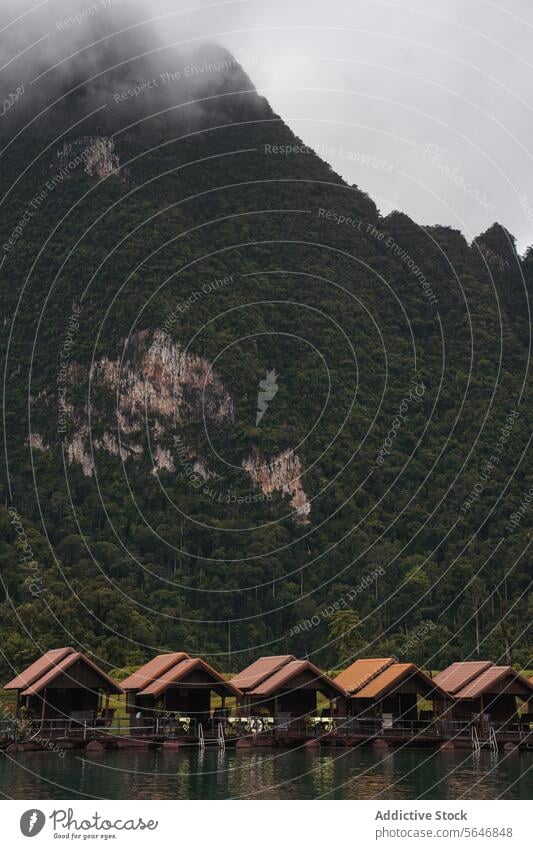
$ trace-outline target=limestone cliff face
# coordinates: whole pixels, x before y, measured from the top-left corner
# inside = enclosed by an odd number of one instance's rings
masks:
[[[76,408],[67,394],[63,401],[63,409],[70,423],[64,445],[69,462],[79,464],[86,476],[93,476],[95,468],[95,453],[102,451],[123,460],[149,458],[152,475],[162,471],[179,474],[190,468],[198,480],[218,479],[219,475],[209,468],[209,462],[183,442],[179,426],[193,423],[202,428],[203,422],[232,423],[235,419],[234,401],[219,375],[212,370],[208,360],[185,350],[163,330],[139,332],[128,339],[121,358],[102,357],[94,362],[90,373],[75,361],[69,366],[67,383],[71,386],[87,386],[86,403],[83,409]],[[269,459],[255,449],[241,464],[256,488],[267,494],[278,491],[288,494],[298,523],[308,523],[311,505],[301,483],[302,465],[300,458],[289,449]],[[47,449],[40,434],[33,434],[32,447]],[[51,399],[40,399],[49,405]]]
[[[88,433],[83,427],[79,430],[66,445],[68,458],[70,463],[76,463],[80,464],[83,472],[86,476],[92,476],[94,468],[93,458],[87,445],[88,439]]]
[[[94,438],[91,445],[88,427],[82,424],[70,440],[66,441],[66,450],[69,463],[79,463],[85,476],[92,476],[94,472],[94,452],[101,450],[113,456],[119,456],[124,461],[131,457],[140,457],[144,452],[143,447],[138,444],[126,443],[118,440],[117,436],[105,430],[100,438]]]
[[[128,347],[132,356],[125,355],[124,360],[103,358],[94,365],[91,374],[91,381],[108,387],[119,394],[117,412],[120,426],[127,431],[133,422],[138,423],[139,417],[144,418],[146,414],[170,419],[175,423],[206,419],[213,421],[234,421],[234,406],[233,401],[220,379],[212,370],[209,363],[205,358],[186,352],[164,332],[158,330],[152,335],[147,332],[137,333],[130,341]],[[161,427],[157,421],[156,430]]]
[[[301,480],[302,466],[299,458],[291,450],[287,450],[268,460],[257,451],[253,451],[250,457],[244,460],[242,465],[255,485],[260,487],[265,495],[276,490],[281,491],[291,496],[290,502],[296,513],[296,520],[304,524],[308,524],[311,505],[303,489]]]
[[[157,445],[152,453],[152,458],[154,465],[152,470],[152,474],[156,475],[159,470],[165,470],[169,472],[175,472],[175,467],[172,455],[170,450]]]
[[[69,368],[69,377],[72,383],[87,382],[90,400],[83,411],[77,412],[67,400],[64,405],[74,423],[74,434],[65,440],[69,462],[80,464],[85,475],[91,476],[94,472],[94,452],[100,450],[124,460],[137,458],[148,452],[141,443],[148,430],[150,446],[149,450],[154,474],[162,470],[176,472],[176,463],[172,450],[163,443],[169,441],[177,425],[193,421],[234,421],[234,406],[232,398],[205,358],[186,352],[163,331],[152,333],[145,331],[131,337],[122,358],[102,357],[93,364],[90,375],[74,362]],[[94,398],[101,395],[101,388],[107,389],[109,397],[114,399],[112,418],[97,407]],[[198,469],[205,479],[210,475],[204,462],[197,458]],[[89,439],[89,407],[91,421],[99,435]]]
[[[115,143],[113,139],[105,136],[86,136],[73,141],[65,142],[57,152],[60,169],[73,170],[77,167],[82,167],[86,174],[102,179],[112,175],[119,175],[119,158],[115,153]]]
[[[31,432],[29,439],[29,443],[32,448],[43,451],[49,450],[50,447],[43,439],[42,435],[37,432]]]

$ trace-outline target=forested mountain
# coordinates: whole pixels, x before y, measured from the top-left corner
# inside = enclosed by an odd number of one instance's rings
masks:
[[[479,656],[526,665],[531,655],[531,454],[530,305],[533,253],[517,256],[513,237],[498,223],[469,244],[458,230],[416,224],[399,211],[382,218],[369,196],[345,182],[282,122],[230,54],[213,44],[182,56],[173,48],[139,49],[130,36],[103,40],[89,62],[82,50],[73,65],[32,69],[38,79],[2,119],[0,144],[4,399],[1,560],[3,595],[0,617],[4,666],[20,668],[42,647],[78,644],[114,667],[146,659],[164,648],[201,653],[229,672],[260,654],[307,654],[324,667],[339,666],[355,652],[413,659],[434,670],[455,659]]]

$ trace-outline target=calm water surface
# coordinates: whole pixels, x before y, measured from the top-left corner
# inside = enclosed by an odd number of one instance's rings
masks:
[[[460,799],[481,799],[488,798],[531,799],[533,795],[533,752],[492,755],[483,752],[476,758],[468,751],[443,753],[414,749],[381,753],[366,749],[351,749],[296,751],[278,749],[256,752],[228,750],[224,754],[208,750],[202,756],[197,750],[87,753],[80,751],[67,752],[63,760],[51,752],[10,755],[3,753],[0,759],[0,791],[3,797],[10,798],[199,799],[247,798],[288,799],[332,798],[337,799]]]

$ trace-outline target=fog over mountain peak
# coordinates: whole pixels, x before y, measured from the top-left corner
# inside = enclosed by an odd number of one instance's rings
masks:
[[[140,4],[103,8],[97,3],[77,11],[68,3],[53,4],[55,18],[52,33],[42,36],[42,26],[50,20],[31,18],[31,24],[24,31],[23,43],[19,29],[13,41],[3,41],[1,59],[4,66],[4,90],[6,94],[23,91],[16,108],[10,109],[0,127],[0,135],[11,136],[22,131],[46,135],[69,131],[70,126],[97,122],[98,126],[108,132],[118,132],[132,123],[143,121],[160,126],[163,119],[167,128],[175,124],[190,126],[199,120],[203,112],[202,103],[237,91],[253,95],[247,102],[252,117],[260,99],[261,108],[267,108],[266,101],[257,97],[253,83],[229,50],[215,42],[199,39],[183,45],[165,41],[155,23],[144,18]],[[27,49],[32,42],[39,42],[35,48]]]

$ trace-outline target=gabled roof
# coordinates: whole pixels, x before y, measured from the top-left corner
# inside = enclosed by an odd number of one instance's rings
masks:
[[[380,698],[385,695],[388,691],[394,690],[404,681],[416,676],[425,686],[425,690],[429,693],[446,698],[447,694],[428,676],[414,664],[410,663],[394,663],[387,667],[365,686],[355,694],[354,698],[371,698],[375,699]]]
[[[511,683],[517,682],[523,685],[524,689],[524,695],[533,694],[533,687],[529,681],[510,666],[498,666],[492,665],[467,684],[466,686],[454,694],[456,699],[475,699],[484,694],[494,692],[494,687],[500,684],[508,678]]]
[[[444,690],[449,694],[454,695],[486,670],[493,666],[492,661],[469,661],[465,662],[457,662],[453,663],[444,670],[434,677],[434,681]]]
[[[292,661],[297,659],[291,655],[282,655],[280,656],[264,656],[255,661],[231,679],[231,683],[245,693],[256,687],[267,678]]]
[[[141,696],[158,696],[170,686],[183,680],[193,671],[199,669],[206,673],[212,680],[214,686],[221,685],[236,697],[242,696],[240,690],[227,680],[216,670],[201,658],[192,658],[185,653],[174,653],[166,655],[160,655],[146,664],[126,679],[122,684],[123,689],[134,690]]]
[[[332,689],[337,691],[339,695],[346,696],[346,691],[333,680],[320,671],[314,664],[307,660],[290,660],[247,693],[252,696],[258,696],[267,698],[281,688],[287,688],[292,680],[303,672],[308,671],[314,676],[314,680],[323,682],[328,689]]]
[[[336,683],[345,689],[349,694],[354,695],[367,684],[371,681],[381,672],[396,662],[392,656],[387,658],[372,658],[358,659],[342,672],[334,679]]]
[[[142,691],[169,669],[190,656],[184,652],[173,652],[175,653],[162,654],[155,657],[126,678],[121,684],[123,690],[133,690]]]
[[[91,660],[87,656],[69,647],[64,649],[58,649],[48,652],[35,662],[22,673],[6,685],[6,689],[20,689],[22,696],[31,696],[39,693],[46,688],[51,686],[56,678],[65,672],[78,662],[82,663],[91,668],[102,680],[102,688],[111,693],[119,694],[123,692],[120,686],[116,683]]]
[[[9,682],[4,685],[4,689],[24,689],[45,673],[56,663],[69,654],[74,653],[74,649],[70,647],[65,647],[48,651],[35,661],[22,672]]]

